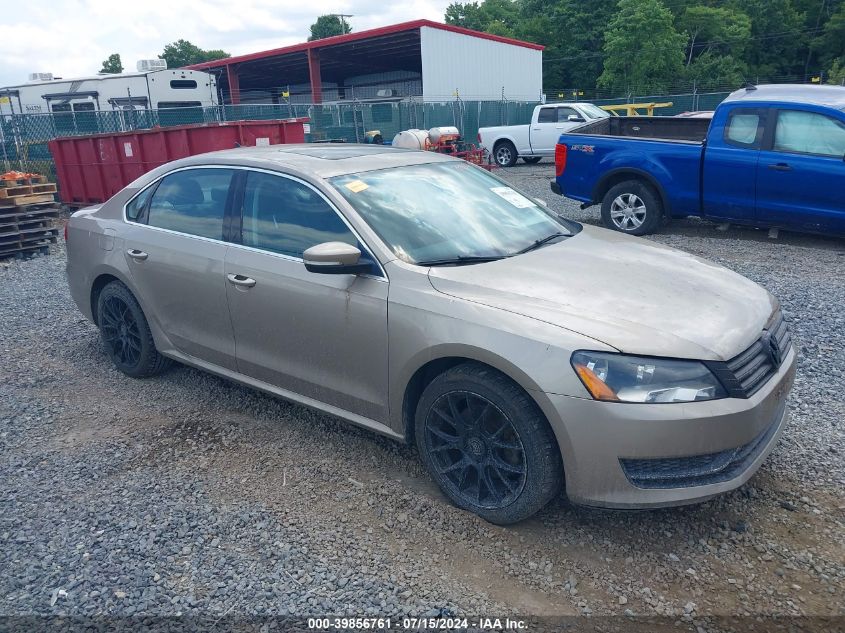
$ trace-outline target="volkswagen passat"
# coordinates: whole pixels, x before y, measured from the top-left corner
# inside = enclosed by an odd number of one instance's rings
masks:
[[[534,514],[564,487],[571,501],[595,506],[633,508],[689,503],[735,488],[750,478],[777,441],[787,418],[786,399],[794,376],[795,354],[776,300],[765,289],[724,268],[659,244],[567,221],[484,170],[435,153],[366,146],[303,145],[237,149],[191,157],[154,169],[100,206],[75,212],[67,229],[68,277],[72,294],[82,312],[99,326],[105,348],[119,371],[138,378],[160,373],[174,360],[330,413],[398,440],[415,443],[432,477],[453,502],[495,523],[512,523]]]

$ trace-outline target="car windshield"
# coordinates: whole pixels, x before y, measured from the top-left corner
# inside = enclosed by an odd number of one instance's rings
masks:
[[[580,107],[589,118],[594,119],[608,118],[610,115],[610,113],[592,104],[581,103]]]
[[[410,263],[445,262],[456,259],[468,264],[479,259],[495,259],[511,256],[530,248],[542,240],[552,241],[551,236],[564,237],[576,232],[579,225],[560,218],[487,172],[463,162],[452,161],[377,170],[335,177],[331,182],[399,259]]]

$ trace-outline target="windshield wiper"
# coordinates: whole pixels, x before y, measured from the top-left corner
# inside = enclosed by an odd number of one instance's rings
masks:
[[[531,244],[523,249],[516,252],[515,255],[523,254],[536,249],[546,244],[554,239],[561,237],[572,237],[569,233],[556,232],[541,239],[535,241]]]
[[[462,265],[497,261],[510,256],[507,255],[471,256],[460,255],[452,258],[447,258],[428,260],[416,262],[416,265],[423,266]]]

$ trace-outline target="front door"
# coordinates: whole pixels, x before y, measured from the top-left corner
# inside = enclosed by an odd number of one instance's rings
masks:
[[[771,146],[761,152],[757,174],[757,217],[763,223],[810,231],[845,233],[845,115],[837,118],[817,112],[797,108],[778,110]]]
[[[729,220],[753,224],[755,217],[756,177],[758,161],[766,127],[767,110],[755,108],[734,108],[728,112],[724,125],[714,120],[708,143],[704,150],[702,176],[702,209],[705,216],[718,220]]]
[[[240,373],[293,392],[381,422],[387,419],[387,280],[376,262],[327,199],[312,186],[294,178],[250,170],[244,187],[241,245],[231,245],[225,265],[227,295],[235,334],[238,365]],[[372,264],[371,274],[358,276],[309,273],[304,266],[301,253],[311,246],[328,241],[341,241],[357,245]]]
[[[223,224],[233,170],[220,168],[197,168],[178,171],[164,177],[158,185],[142,192],[127,207],[127,222],[123,247],[132,282],[149,319],[154,320],[177,350],[190,356],[230,369],[235,369],[233,333],[226,298],[223,267],[228,245],[223,242]]]

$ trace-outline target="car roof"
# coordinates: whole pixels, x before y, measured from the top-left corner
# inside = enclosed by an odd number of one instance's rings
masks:
[[[419,164],[460,160],[430,151],[413,150],[380,145],[349,144],[343,143],[312,143],[308,144],[287,144],[229,149],[192,156],[167,164],[168,169],[197,165],[234,165],[276,169],[326,178],[360,172]]]
[[[845,87],[832,85],[784,84],[771,84],[767,85],[751,86],[732,92],[723,102],[746,101],[769,101],[789,103],[805,103],[832,107],[840,109],[845,108]]]

